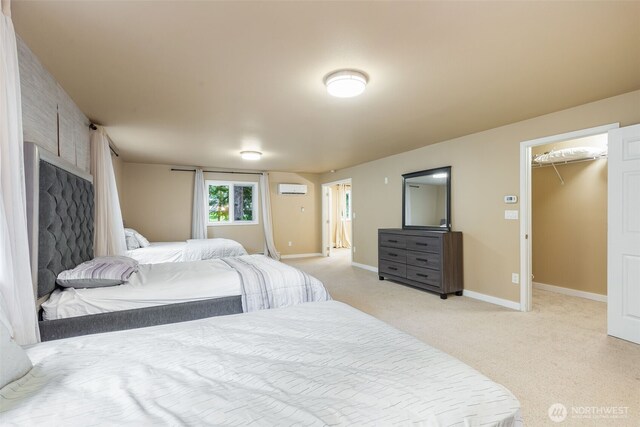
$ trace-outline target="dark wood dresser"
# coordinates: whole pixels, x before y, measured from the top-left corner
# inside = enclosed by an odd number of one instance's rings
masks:
[[[380,280],[387,279],[438,293],[442,299],[446,299],[449,293],[462,295],[463,281],[462,233],[405,229],[378,229],[378,270]]]

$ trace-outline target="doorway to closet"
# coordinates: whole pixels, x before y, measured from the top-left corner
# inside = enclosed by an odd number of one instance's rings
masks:
[[[533,303],[544,304],[555,299],[546,291],[603,302],[607,302],[607,202],[608,192],[607,173],[608,133],[594,135],[534,146],[531,150],[531,229],[532,287],[545,292],[533,292]]]
[[[533,240],[545,231],[554,245],[547,250],[557,257],[561,256],[566,264],[561,266],[562,272],[577,266],[583,276],[603,277],[599,270],[606,269],[606,285],[598,284],[599,280],[590,282],[597,287],[583,291],[564,286],[545,284],[561,298],[559,311],[555,299],[548,296],[546,307],[552,307],[560,316],[565,309],[579,300],[599,304],[583,297],[607,302],[592,312],[602,312],[606,322],[606,330],[608,334],[640,345],[640,123],[620,128],[619,122],[606,125],[520,142],[520,233],[520,279],[520,307],[522,311],[532,311],[533,284],[546,279],[533,268]],[[606,161],[607,174],[600,173],[600,183],[585,185],[577,195],[558,193],[554,199],[572,198],[569,204],[565,203],[564,211],[552,211],[551,231],[544,228],[547,224],[533,224],[532,194],[533,164],[542,165],[549,164],[561,186],[567,186],[567,177],[579,182],[580,174],[566,169],[563,175],[558,165],[566,165],[592,161]],[[567,151],[542,149],[535,158],[531,151],[537,147],[547,145],[559,145],[578,139],[580,144],[597,140],[606,133],[607,153],[584,154],[574,157],[575,148],[567,147]],[[594,268],[584,251],[584,246],[595,252],[599,249],[595,229],[580,220],[586,213],[601,219],[604,212],[606,227],[606,238],[600,238],[606,248],[606,257],[599,256]],[[606,179],[607,201],[603,208],[592,205],[582,206],[602,183],[602,179]],[[558,234],[563,233],[577,222],[581,229],[568,238],[575,240],[568,249],[556,250],[564,245]],[[598,292],[590,292],[606,286],[606,298]],[[594,318],[588,313],[583,314],[585,321]],[[561,293],[584,298],[573,298],[557,294]],[[546,252],[548,262],[556,262]],[[600,327],[598,322],[585,327]],[[567,217],[559,217],[566,212],[571,214]],[[603,146],[601,142],[593,145]],[[594,214],[594,208],[600,211]]]
[[[351,179],[339,180],[321,185],[323,197],[322,202],[323,255],[329,257],[333,257],[342,259],[350,263],[352,259],[353,236],[352,229],[352,209],[353,197]]]

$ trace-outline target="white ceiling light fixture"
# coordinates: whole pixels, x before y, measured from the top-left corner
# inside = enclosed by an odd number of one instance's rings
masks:
[[[241,151],[240,156],[241,154],[242,159],[247,160],[260,160],[262,153],[258,151]]]
[[[324,82],[327,88],[328,93],[333,96],[343,98],[348,98],[357,96],[363,93],[366,87],[368,80],[367,75],[359,71],[353,70],[339,70],[326,75]]]

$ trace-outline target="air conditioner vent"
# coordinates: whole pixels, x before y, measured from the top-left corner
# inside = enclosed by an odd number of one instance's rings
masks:
[[[279,194],[286,195],[302,195],[307,194],[307,185],[301,184],[283,184],[278,184],[278,190]]]

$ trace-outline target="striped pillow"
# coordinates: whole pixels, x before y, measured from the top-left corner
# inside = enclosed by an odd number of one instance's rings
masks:
[[[57,278],[56,283],[63,287],[82,288],[93,288],[119,285],[125,282],[132,274],[138,270],[138,261],[125,256],[112,256],[110,257],[98,257],[83,263],[71,270],[67,270],[60,273]]]

